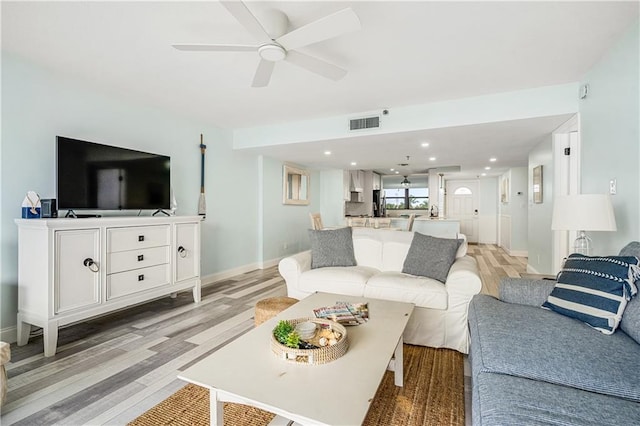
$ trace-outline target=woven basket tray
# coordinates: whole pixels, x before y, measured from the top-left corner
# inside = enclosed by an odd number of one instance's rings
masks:
[[[338,342],[332,346],[327,346],[316,349],[300,349],[287,347],[279,342],[271,332],[271,349],[274,354],[285,361],[306,365],[318,365],[327,363],[335,360],[344,355],[348,349],[348,344],[347,331],[345,327],[338,323],[330,320],[314,318],[300,318],[287,321],[295,327],[298,323],[309,321],[320,325],[329,326],[331,330],[340,332],[342,336]]]

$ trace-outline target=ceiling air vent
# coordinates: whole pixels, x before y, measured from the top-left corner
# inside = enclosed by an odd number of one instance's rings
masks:
[[[374,117],[369,117],[354,119],[350,120],[350,130],[359,130],[363,129],[376,128],[380,127],[380,116],[372,116]]]

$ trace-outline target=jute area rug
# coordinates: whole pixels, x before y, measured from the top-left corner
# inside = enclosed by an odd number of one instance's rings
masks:
[[[446,349],[436,349],[418,346],[404,345],[404,384],[402,388],[395,386],[393,372],[387,371],[372,403],[363,425],[370,426],[378,425],[391,426],[464,425],[464,389],[463,356],[459,352]],[[130,423],[129,426],[147,426],[170,425],[174,426],[209,425],[209,390],[189,384]],[[237,404],[225,403],[224,408],[225,425],[242,426],[266,426],[273,418],[273,414],[251,407]]]

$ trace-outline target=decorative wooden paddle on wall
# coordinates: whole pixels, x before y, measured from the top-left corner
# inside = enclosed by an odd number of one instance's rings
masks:
[[[199,200],[198,207],[198,214],[204,217],[205,219],[206,215],[206,210],[205,187],[205,155],[206,145],[203,144],[203,136],[201,133],[200,138],[200,145],[199,145],[201,152],[201,184]]]

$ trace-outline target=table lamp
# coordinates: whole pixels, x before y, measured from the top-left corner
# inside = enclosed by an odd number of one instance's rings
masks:
[[[591,239],[586,235],[586,231],[615,231],[617,230],[611,198],[608,194],[578,194],[574,195],[564,195],[555,197],[554,201],[551,230],[578,231],[579,234],[574,243],[574,252],[585,255],[590,255],[592,247]]]

